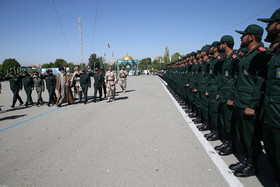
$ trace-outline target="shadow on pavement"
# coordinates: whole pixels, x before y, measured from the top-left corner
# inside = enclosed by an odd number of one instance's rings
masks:
[[[2,118],[0,118],[0,121],[9,120],[15,119],[26,116],[28,114],[23,114],[25,115],[15,115]]]
[[[125,100],[129,98],[126,96],[124,97],[119,97],[115,98],[115,101],[120,100]]]
[[[125,94],[126,93],[133,92],[137,90],[126,90]],[[115,92],[118,93],[122,93],[122,91],[117,91],[119,92]]]

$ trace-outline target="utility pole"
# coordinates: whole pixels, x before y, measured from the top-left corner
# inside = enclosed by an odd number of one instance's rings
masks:
[[[81,19],[79,16],[78,20],[79,28],[79,33],[80,47],[80,66],[82,66],[83,62],[83,53],[82,38],[82,26]]]

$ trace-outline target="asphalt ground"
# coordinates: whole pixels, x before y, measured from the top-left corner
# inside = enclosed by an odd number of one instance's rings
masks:
[[[105,101],[89,102],[88,104],[78,103],[71,105],[64,105],[59,108],[55,106],[49,107],[45,105],[26,108],[17,104],[15,109],[10,108],[12,97],[8,82],[2,82],[2,92],[0,96],[0,106],[2,110],[0,114],[0,186],[117,186],[197,186],[231,186],[238,184],[238,186],[271,186],[271,170],[265,156],[260,159],[261,172],[259,177],[252,177],[244,179],[237,179],[227,170],[221,170],[221,165],[238,162],[236,156],[219,157],[214,153],[215,160],[208,151],[205,142],[201,141],[198,133],[194,133],[193,126],[184,115],[176,102],[167,90],[165,86],[157,76],[137,76],[128,78],[128,91],[124,93],[118,92],[116,101],[109,103]],[[25,92],[21,90],[20,95],[25,102]],[[44,102],[48,99],[47,91],[43,95]],[[33,100],[37,101],[37,94],[33,91]],[[221,142],[211,142],[210,148]],[[93,95],[93,88],[89,88],[89,95]],[[120,91],[119,85],[116,91]]]

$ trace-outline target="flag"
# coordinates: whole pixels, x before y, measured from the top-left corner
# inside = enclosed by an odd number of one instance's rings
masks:
[[[109,43],[108,42],[107,45],[109,49],[110,47]]]
[[[114,57],[114,53],[112,51],[112,57]]]

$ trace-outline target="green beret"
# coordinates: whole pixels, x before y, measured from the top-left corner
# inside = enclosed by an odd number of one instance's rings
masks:
[[[211,45],[211,47],[215,47],[219,48],[220,44],[220,42],[216,41],[214,41]]]
[[[232,36],[228,35],[225,35],[221,38],[220,43],[225,43],[234,42],[234,40]]]
[[[271,18],[262,18],[256,19],[263,22],[273,22],[279,20],[280,20],[280,8],[278,9],[272,14]]]
[[[243,34],[251,34],[259,36],[262,36],[264,31],[264,29],[258,25],[254,24],[252,24],[248,26],[244,31],[236,30],[234,30],[238,33]]]
[[[239,50],[237,51],[247,53],[248,51],[248,49],[246,48],[239,48]]]
[[[204,45],[206,46],[202,47],[201,51],[206,51],[204,52],[209,53],[209,51],[211,46],[209,45]]]

